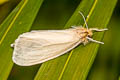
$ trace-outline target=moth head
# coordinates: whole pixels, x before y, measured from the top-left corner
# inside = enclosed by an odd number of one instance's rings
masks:
[[[87,36],[85,37],[92,37],[93,35],[93,34],[92,30],[88,29],[85,31],[87,32]]]
[[[80,38],[80,39],[85,46],[88,42],[92,41],[91,42],[99,43],[100,44],[104,44],[104,43],[93,39],[92,36],[93,36],[93,32],[96,32],[94,31],[98,32],[107,30],[109,30],[105,28],[105,29],[91,28],[90,29],[81,27],[76,27],[75,30]]]
[[[84,45],[88,43],[89,41],[101,44],[103,44],[105,43],[92,39],[93,33],[93,31],[101,32],[102,31],[109,30],[105,28],[105,29],[92,28],[91,28],[86,30],[87,34],[87,35],[84,40],[83,43]]]
[[[86,28],[82,28],[86,31],[84,32],[88,34],[85,34],[85,37],[83,39],[83,43],[84,45],[88,43],[89,41],[97,43],[104,44],[103,42],[98,41],[91,38],[93,34],[93,31],[102,31],[109,30],[105,28],[105,29],[92,28],[88,29],[88,26],[85,18],[83,14],[81,14],[83,13],[79,11],[79,12],[83,18],[83,19],[85,23]]]
[[[89,29],[83,28],[83,30],[81,31],[83,31],[81,35],[82,35],[81,39],[82,39],[84,45],[86,45],[89,41],[88,37],[89,38],[92,38],[93,34],[93,31]]]

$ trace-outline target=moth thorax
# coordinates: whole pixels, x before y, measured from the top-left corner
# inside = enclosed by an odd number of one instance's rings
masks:
[[[90,29],[82,28],[77,28],[76,33],[77,31],[77,33],[81,38],[92,37],[93,34],[91,30]]]

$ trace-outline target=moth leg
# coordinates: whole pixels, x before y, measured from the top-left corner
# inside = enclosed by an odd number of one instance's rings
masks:
[[[89,41],[87,39],[83,42],[84,47]]]
[[[94,28],[90,28],[90,30],[95,31],[101,32],[99,31],[105,31],[109,29],[106,28],[102,29]]]
[[[77,29],[79,27],[83,27],[81,25],[79,26],[75,27],[77,26],[71,26],[72,28]]]
[[[76,26],[72,26],[70,27],[76,29]]]
[[[12,43],[12,44],[10,45],[13,49],[15,45],[15,43]]]
[[[104,42],[101,42],[88,37],[86,37],[89,41],[96,42],[94,43],[104,44]]]

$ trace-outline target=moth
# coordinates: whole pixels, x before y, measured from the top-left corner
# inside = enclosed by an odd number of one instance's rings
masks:
[[[71,50],[80,44],[82,44],[82,42],[85,46],[89,41],[98,43],[103,44],[105,43],[92,39],[93,31],[104,31],[108,29],[102,29],[92,28],[88,29],[88,26],[85,20],[85,19],[84,15],[80,12],[85,22],[86,26],[86,28],[85,28],[81,26],[75,27],[77,26],[72,26],[72,28],[63,30],[36,30],[29,32],[24,33],[18,36],[18,37],[15,41],[15,43],[11,45],[14,49],[12,58],[13,62],[17,64],[17,65],[24,66],[29,66],[42,63],[49,60],[53,59]]]

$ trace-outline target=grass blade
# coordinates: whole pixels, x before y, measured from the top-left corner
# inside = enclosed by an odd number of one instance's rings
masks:
[[[42,0],[22,0],[20,3],[15,9],[1,25],[0,28],[1,33],[0,36],[0,79],[2,80],[6,80],[13,65],[12,58],[12,50],[13,50],[10,46],[10,44],[14,42],[14,41],[17,37],[20,34],[24,32],[29,31],[29,29],[30,29],[33,22],[42,3],[44,1]],[[33,6],[35,7],[30,7]]]

